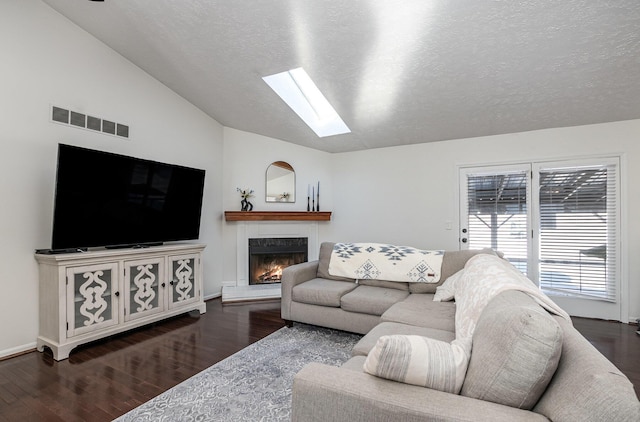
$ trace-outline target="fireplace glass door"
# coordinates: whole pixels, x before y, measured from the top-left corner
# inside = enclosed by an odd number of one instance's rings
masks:
[[[249,239],[249,285],[261,284],[280,283],[283,269],[289,266],[307,261],[308,257],[308,246],[307,238],[259,238],[255,239]]]

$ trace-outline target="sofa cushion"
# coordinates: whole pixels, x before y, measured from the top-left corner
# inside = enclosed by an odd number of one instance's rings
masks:
[[[292,290],[292,301],[316,305],[332,307],[340,307],[342,296],[355,289],[357,286],[354,282],[348,283],[339,281],[316,278],[295,286]]]
[[[366,357],[367,356],[363,356],[357,355],[359,356],[354,356],[348,360],[343,364],[342,364],[341,368],[359,372],[363,372],[363,368]]]
[[[461,395],[524,409],[532,409],[545,390],[555,371],[559,361],[562,349],[562,330],[553,317],[524,292],[513,290],[509,290],[499,294],[490,301],[480,315],[473,336],[473,347],[465,380],[461,391]]]
[[[406,291],[378,287],[358,285],[360,286],[341,297],[341,308],[346,311],[353,312],[364,313],[374,315],[381,315],[394,304],[403,300],[410,294]]]
[[[455,332],[455,312],[456,306],[454,302],[433,302],[434,294],[410,294],[406,299],[392,306],[385,312],[381,315],[381,322],[396,322],[411,325],[438,329],[453,332]]]
[[[497,253],[489,248],[478,250],[445,251],[443,258],[440,279],[438,283],[411,283],[409,288],[412,293],[435,293],[437,287],[442,284],[451,276],[460,270],[463,269],[467,261],[472,257],[478,254],[483,253],[491,254],[500,256],[502,254]]]
[[[351,353],[353,357],[359,355],[366,356],[371,351],[380,337],[388,335],[393,335],[397,334],[404,335],[417,335],[443,341],[450,342],[456,337],[453,332],[429,328],[391,322],[384,322],[379,324],[366,334],[353,348]]]
[[[317,273],[317,277],[326,279],[330,280],[341,281],[348,281],[352,282],[356,279],[335,276],[331,275],[328,270],[331,256],[335,242],[323,242],[320,246],[319,255],[319,259]]]
[[[379,338],[376,344],[367,357],[363,367],[364,371],[372,375],[408,384],[416,385],[451,393],[458,394],[464,379],[464,371],[467,366],[467,355],[468,349],[454,341],[447,342],[420,336],[406,335],[392,335]]]

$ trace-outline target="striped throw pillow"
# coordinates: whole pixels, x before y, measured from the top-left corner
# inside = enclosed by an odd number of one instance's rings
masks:
[[[469,348],[456,340],[450,343],[414,335],[391,335],[380,337],[375,346],[367,356],[363,368],[365,372],[378,377],[446,392],[458,394],[462,386],[468,361],[467,352]]]

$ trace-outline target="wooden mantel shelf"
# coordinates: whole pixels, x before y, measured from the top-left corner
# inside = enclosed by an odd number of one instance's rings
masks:
[[[331,212],[277,211],[225,211],[224,213],[226,221],[329,221],[331,217]]]

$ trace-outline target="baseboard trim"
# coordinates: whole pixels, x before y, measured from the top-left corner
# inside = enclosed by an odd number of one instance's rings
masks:
[[[8,359],[25,354],[36,351],[36,342],[32,342],[24,345],[0,351],[0,360],[4,360]]]
[[[245,301],[267,300],[280,299],[281,297],[281,284],[276,284],[253,285],[245,286],[224,286],[222,290],[222,303],[240,302]]]
[[[222,295],[221,291],[220,293],[216,293],[208,295],[205,295],[203,298],[204,301],[220,298]]]

